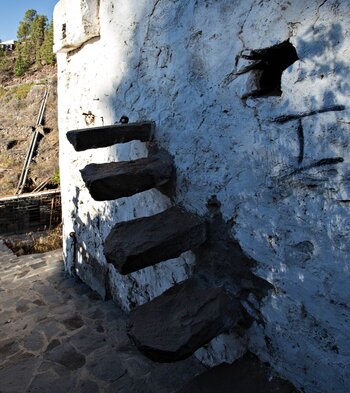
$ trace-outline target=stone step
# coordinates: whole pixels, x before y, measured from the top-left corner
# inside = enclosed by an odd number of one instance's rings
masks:
[[[149,302],[134,309],[130,315],[128,334],[139,350],[150,359],[159,362],[174,362],[182,360],[190,356],[198,349],[220,334],[234,327],[239,321],[243,320],[242,308],[239,301],[231,298],[220,288],[210,288],[191,279],[175,285],[158,297]]]
[[[231,364],[224,363],[212,368],[196,377],[176,393],[266,393],[298,393],[298,391],[290,382],[275,376],[268,364],[261,362],[254,354],[248,353]]]
[[[93,199],[100,201],[117,199],[123,197],[127,197],[143,191],[162,186],[169,182],[175,172],[172,158],[166,151],[161,151],[147,158],[144,158],[132,161],[115,162],[100,164],[89,164],[81,171],[82,177]]]
[[[154,122],[141,122],[135,123],[113,125],[74,130],[67,132],[67,137],[69,141],[74,147],[76,151],[83,151],[89,149],[107,147],[119,143],[126,143],[135,140],[146,142],[151,140],[153,135],[154,126]]]
[[[113,264],[121,274],[127,274],[169,259],[177,257],[184,252],[197,247],[206,240],[206,225],[203,219],[178,207],[173,207],[163,212],[155,215],[116,224],[111,231],[105,240],[104,251],[107,262]]]

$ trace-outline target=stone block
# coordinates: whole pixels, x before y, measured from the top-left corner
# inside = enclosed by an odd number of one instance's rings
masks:
[[[123,197],[127,197],[146,190],[164,185],[170,180],[174,171],[173,162],[171,157],[166,151],[162,151],[152,156],[132,161],[127,161],[98,164],[89,164],[81,171],[82,177],[93,199],[100,201],[117,199]]]
[[[89,128],[69,131],[67,133],[67,137],[69,141],[74,147],[76,151],[83,151],[89,149],[107,147],[119,143],[126,143],[135,140],[146,142],[151,140],[153,133],[154,124],[151,122],[142,122],[138,123],[132,123]]]
[[[187,358],[197,350],[217,336],[231,328],[235,327],[237,323],[243,319],[242,308],[239,301],[231,298],[220,288],[211,288],[197,282],[192,279],[176,285],[168,290],[158,297],[147,303],[138,307],[131,312],[130,317],[128,334],[141,352],[154,361],[163,362],[175,362]]]
[[[206,225],[204,220],[197,216],[185,211],[178,207],[173,207],[163,212],[155,215],[116,224],[111,231],[105,240],[104,251],[107,262],[113,264],[121,274],[127,274],[169,259],[176,258],[184,252],[197,247],[206,240]]]

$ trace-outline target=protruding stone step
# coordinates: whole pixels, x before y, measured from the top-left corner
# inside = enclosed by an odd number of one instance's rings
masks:
[[[127,274],[169,259],[177,257],[184,252],[197,247],[206,240],[206,225],[204,220],[195,215],[185,211],[178,207],[173,207],[163,212],[155,215],[116,224],[107,237],[105,241],[104,251],[107,261],[115,266],[118,271],[122,274]]]
[[[82,177],[93,199],[98,201],[109,200],[130,196],[149,189],[165,185],[171,179],[174,172],[173,160],[169,154],[165,151],[161,151],[148,158],[144,158],[133,161],[114,162],[101,164],[89,164],[81,171]]]
[[[74,147],[76,151],[83,151],[88,149],[106,147],[119,143],[126,143],[135,140],[146,142],[151,140],[153,135],[154,123],[152,122],[142,122],[136,123],[122,124],[74,130],[67,132],[67,137],[69,141]]]
[[[268,393],[298,393],[298,390],[289,382],[281,378],[274,376],[271,369],[266,363],[262,363],[255,355],[248,353],[232,364],[225,363],[210,369],[206,372],[196,377],[184,387],[176,392],[178,393]]]
[[[185,282],[178,284],[166,291],[160,296],[145,304],[138,307],[131,312],[128,333],[140,351],[152,360],[160,362],[175,362],[187,358],[204,345],[220,334],[233,327],[242,319],[242,308],[239,301],[231,298],[220,288],[210,288],[193,280],[186,280]]]

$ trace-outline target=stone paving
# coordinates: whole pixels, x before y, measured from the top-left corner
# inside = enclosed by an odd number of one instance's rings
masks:
[[[196,375],[204,371],[204,367],[193,357],[175,364],[164,364],[154,363],[141,355],[130,341],[126,333],[127,316],[112,301],[104,302],[84,284],[71,277],[67,276],[63,269],[62,250],[41,254],[17,257],[0,241],[0,393],[72,393],[170,393],[176,391]]]

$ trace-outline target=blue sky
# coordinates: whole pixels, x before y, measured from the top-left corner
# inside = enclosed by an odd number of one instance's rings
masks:
[[[0,13],[1,17],[0,26],[0,39],[3,41],[11,39],[16,39],[17,30],[19,23],[23,18],[25,13],[28,9],[34,9],[40,14],[46,15],[50,21],[52,19],[53,9],[58,0],[0,0]]]

